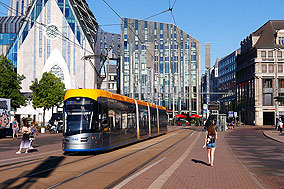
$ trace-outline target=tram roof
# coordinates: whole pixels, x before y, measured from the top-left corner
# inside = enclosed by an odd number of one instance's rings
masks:
[[[104,90],[98,89],[68,89],[66,93],[64,99],[64,101],[69,98],[74,97],[85,97],[93,99],[97,101],[98,97],[104,97],[118,100],[135,104],[135,100],[131,98],[117,94],[112,93]],[[140,105],[147,106],[147,102],[137,100],[137,103]],[[156,105],[149,103],[149,106],[156,109]],[[166,110],[166,108],[162,106],[157,106],[160,109]]]

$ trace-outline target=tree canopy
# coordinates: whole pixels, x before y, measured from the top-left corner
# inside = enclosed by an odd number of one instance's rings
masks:
[[[41,108],[48,109],[55,106],[58,106],[63,103],[63,101],[65,93],[65,85],[60,79],[50,72],[47,72],[43,73],[42,77],[38,82],[38,79],[35,79],[30,87],[32,91],[32,102],[34,107],[37,108]]]
[[[20,92],[22,80],[25,79],[25,75],[20,75],[15,72],[14,71],[14,67],[12,63],[4,56],[0,54],[0,98],[4,98],[11,99],[11,106],[14,108],[18,108],[22,105],[25,105],[26,101],[26,97],[21,94]]]

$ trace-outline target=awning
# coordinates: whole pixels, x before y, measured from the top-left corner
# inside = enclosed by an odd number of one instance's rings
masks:
[[[17,108],[17,112],[16,110],[15,114],[26,115],[35,115],[39,113],[31,106],[33,105],[27,105],[27,106],[19,108]]]

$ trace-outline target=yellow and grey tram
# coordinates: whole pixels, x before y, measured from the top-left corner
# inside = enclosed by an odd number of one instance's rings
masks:
[[[63,150],[66,152],[76,152],[99,151],[109,149],[141,140],[151,137],[166,133],[167,129],[168,119],[165,107],[159,106],[116,94],[111,93],[107,91],[96,89],[72,89],[67,91],[64,100],[64,115],[63,144]]]

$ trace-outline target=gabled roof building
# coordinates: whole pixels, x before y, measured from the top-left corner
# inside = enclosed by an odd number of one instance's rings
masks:
[[[276,123],[276,118],[280,117],[284,118],[284,106],[283,102],[277,102],[278,97],[284,96],[284,58],[283,54],[284,48],[284,20],[270,20],[257,30],[254,32],[241,42],[241,51],[236,60],[237,64],[236,77],[237,99],[238,109],[241,121],[247,124],[266,125],[271,125]]]
[[[22,92],[29,92],[31,83],[36,78],[40,79],[43,72],[50,71],[63,80],[67,89],[70,88],[96,88],[97,80],[99,76],[100,62],[94,60],[93,65],[85,59],[82,60],[83,57],[95,54],[95,50],[98,25],[96,19],[90,10],[85,0],[34,0],[29,5],[25,13],[25,17],[17,35],[12,44],[7,56],[13,63],[18,74],[24,74],[26,78],[22,84]],[[11,10],[17,10],[13,8]]]

